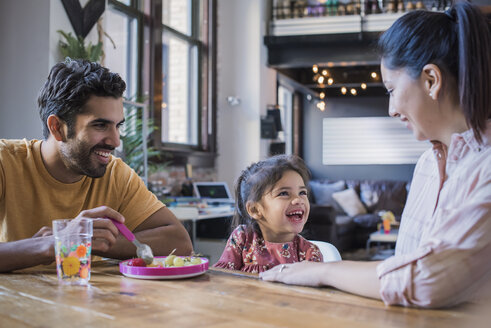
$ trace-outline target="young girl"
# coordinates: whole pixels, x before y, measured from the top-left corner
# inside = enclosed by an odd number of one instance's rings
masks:
[[[253,164],[243,171],[236,184],[236,212],[234,218],[235,229],[230,236],[222,256],[214,266],[229,269],[255,273],[265,271],[279,264],[303,261],[311,261],[322,262],[322,255],[317,246],[311,243],[299,235],[305,224],[309,214],[310,205],[308,198],[307,186],[309,177],[309,172],[302,159],[295,156],[279,155]]]

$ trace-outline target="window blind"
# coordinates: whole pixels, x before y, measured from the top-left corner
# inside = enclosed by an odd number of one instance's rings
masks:
[[[410,130],[406,128],[405,124],[398,120],[390,117],[351,117],[347,118],[323,118],[322,161],[324,165],[393,164],[411,164],[416,163],[421,154],[432,145],[427,141],[423,142],[417,141]]]

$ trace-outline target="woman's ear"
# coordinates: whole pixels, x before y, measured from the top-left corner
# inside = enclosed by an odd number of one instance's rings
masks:
[[[56,139],[54,140],[65,142],[66,140],[65,128],[66,126],[57,115],[50,115],[47,120],[47,126],[49,130],[51,135]]]
[[[260,208],[260,204],[256,202],[248,201],[246,205],[246,209],[250,217],[251,217],[256,220],[260,219],[262,216]]]
[[[424,87],[429,97],[433,99],[433,100],[437,100],[440,92],[441,92],[443,84],[442,83],[442,73],[440,69],[437,65],[433,64],[426,64],[422,70],[421,77],[424,83]]]

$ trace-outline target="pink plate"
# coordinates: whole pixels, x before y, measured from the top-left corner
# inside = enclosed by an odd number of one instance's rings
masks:
[[[202,263],[193,265],[178,267],[149,267],[127,266],[128,259],[119,263],[120,272],[127,277],[141,279],[176,279],[194,277],[202,274],[208,270],[209,264],[209,260],[206,258],[200,257]],[[157,259],[165,259],[167,256],[156,256]]]

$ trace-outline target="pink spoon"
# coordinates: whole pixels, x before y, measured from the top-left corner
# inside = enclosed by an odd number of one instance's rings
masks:
[[[152,263],[154,258],[153,253],[150,247],[146,244],[140,243],[133,234],[124,224],[117,221],[113,219],[110,219],[115,225],[121,233],[121,234],[135,245],[137,249],[136,252],[137,256],[143,259],[146,264],[148,265]]]

